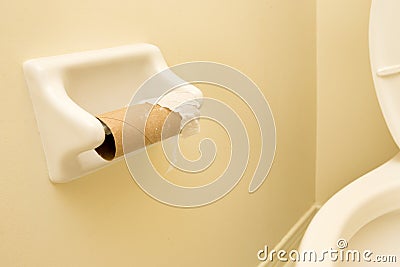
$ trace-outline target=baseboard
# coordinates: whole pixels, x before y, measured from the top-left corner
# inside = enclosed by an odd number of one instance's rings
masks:
[[[277,251],[282,250],[289,251],[293,249],[297,249],[306,230],[309,224],[316,213],[321,206],[314,204],[295,224],[289,231],[274,248]],[[271,262],[267,261],[259,264],[258,267],[289,267],[293,263],[287,262],[287,263],[276,261]]]

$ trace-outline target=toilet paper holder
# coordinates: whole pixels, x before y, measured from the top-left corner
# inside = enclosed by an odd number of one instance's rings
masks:
[[[26,82],[29,89],[40,134],[45,154],[50,180],[56,183],[68,182],[113,163],[114,161],[106,161],[93,150],[104,142],[105,135],[103,125],[94,115],[117,109],[128,105],[133,93],[146,79],[168,67],[158,47],[150,44],[136,44],[124,46],[34,59],[24,62],[23,67]],[[148,98],[160,97],[149,92]]]

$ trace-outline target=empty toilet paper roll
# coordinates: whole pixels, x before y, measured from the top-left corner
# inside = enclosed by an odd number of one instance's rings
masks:
[[[144,147],[144,146],[158,142],[166,138],[179,134],[181,127],[181,122],[182,118],[180,114],[172,111],[168,108],[158,105],[154,105],[147,103],[143,103],[124,108],[99,115],[97,117],[102,123],[105,128],[106,135],[103,143],[94,150],[104,159],[112,160],[125,154]],[[123,141],[123,131],[126,138]]]

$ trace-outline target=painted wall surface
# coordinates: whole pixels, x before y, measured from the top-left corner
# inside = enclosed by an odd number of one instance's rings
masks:
[[[361,0],[348,1],[342,0],[318,0],[317,5],[317,138],[316,198],[318,202],[322,203],[344,186],[392,157],[398,150],[393,142],[385,124],[376,96],[370,69],[368,43],[369,12],[371,1]]]
[[[315,0],[294,1],[286,0],[226,1],[126,1],[75,1],[22,0],[0,2],[1,62],[0,66],[1,104],[1,162],[2,170],[0,181],[0,266],[253,266],[257,264],[256,252],[265,245],[274,246],[314,201],[316,109],[315,61]],[[247,190],[256,162],[253,160],[239,185],[227,196],[214,204],[195,209],[174,208],[157,202],[142,192],[132,179],[125,165],[121,162],[69,184],[54,185],[48,179],[45,161],[29,95],[23,77],[22,64],[26,59],[129,44],[138,42],[148,42],[158,45],[171,65],[194,60],[218,61],[241,70],[257,83],[269,101],[276,120],[277,134],[277,148],[275,162],[267,180],[255,194],[250,195]],[[352,116],[361,120],[366,114],[381,127],[364,122],[358,126],[371,130],[373,135],[383,134],[384,143],[366,143],[377,139],[364,136],[364,142],[359,141],[356,129],[351,130],[357,147],[338,147],[346,150],[347,159],[358,148],[383,154],[383,148],[391,145],[374,101],[364,54],[354,48],[362,64],[353,70],[343,58],[343,67],[363,78],[353,82],[355,89],[348,93],[345,81],[353,77],[345,72],[341,78],[331,74],[343,94],[326,101],[327,108],[336,103],[339,108],[344,97],[349,109],[354,97],[366,98],[365,106],[374,110],[355,110]],[[331,79],[326,78],[327,89],[322,89],[328,98],[332,88]],[[331,132],[325,138],[339,138],[344,135]],[[322,133],[332,128],[325,122]],[[346,124],[355,125],[346,114]],[[350,166],[358,164],[352,160],[344,162]],[[320,151],[323,155],[325,147],[321,144]],[[320,171],[319,177],[329,178]],[[332,114],[323,115],[329,120]],[[322,156],[319,165],[324,166]],[[320,75],[320,85],[324,81]]]

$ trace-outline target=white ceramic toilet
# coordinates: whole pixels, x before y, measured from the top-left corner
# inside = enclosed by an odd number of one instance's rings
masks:
[[[320,210],[312,220],[304,236],[298,251],[304,254],[305,251],[315,251],[319,257],[315,263],[308,253],[305,260],[298,261],[296,267],[303,267],[312,265],[323,266],[400,266],[400,152],[393,159],[351,183],[332,197]],[[376,91],[382,111],[389,129],[396,143],[400,148],[400,0],[372,0],[369,31],[370,57],[373,77]],[[360,256],[360,260],[354,256],[357,252]]]

